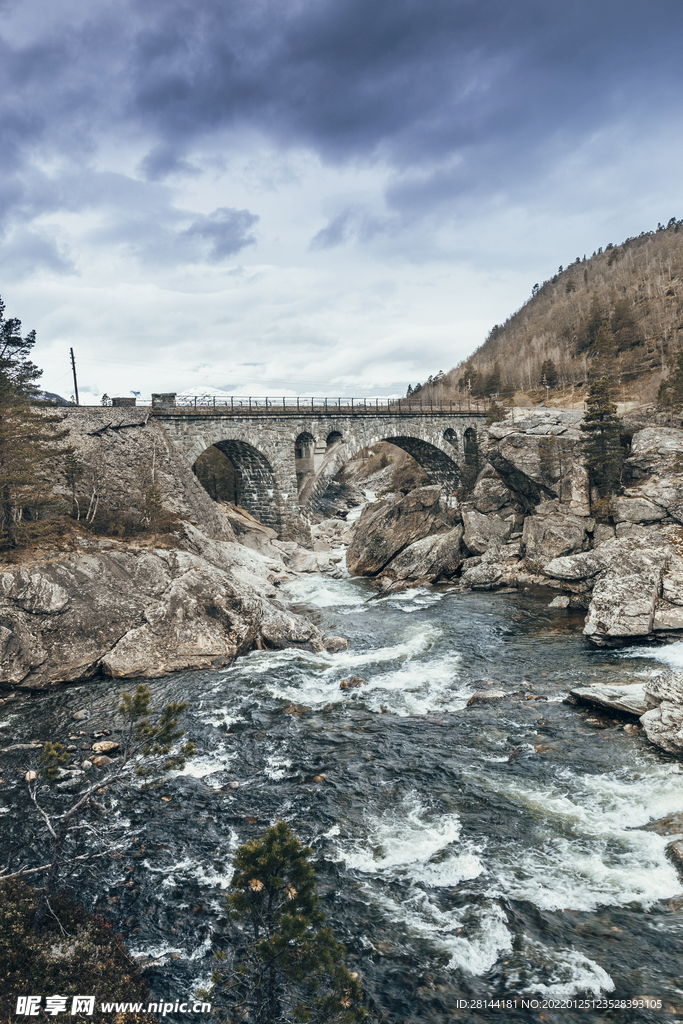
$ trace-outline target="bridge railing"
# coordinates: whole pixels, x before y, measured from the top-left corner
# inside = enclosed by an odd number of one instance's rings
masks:
[[[155,411],[171,414],[185,415],[189,412],[198,414],[245,415],[325,415],[343,411],[348,415],[421,415],[452,413],[482,413],[487,411],[491,404],[489,400],[470,398],[451,399],[387,398],[303,397],[238,396],[223,397],[209,396],[178,396],[174,403],[135,399],[115,402],[119,407],[152,407]],[[84,409],[101,408],[100,406],[79,406]]]

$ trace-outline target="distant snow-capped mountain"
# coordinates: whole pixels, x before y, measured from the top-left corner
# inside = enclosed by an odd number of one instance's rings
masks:
[[[217,405],[220,399],[221,404],[230,399],[230,394],[217,388],[207,387],[195,387],[176,394],[176,405],[180,406],[195,405],[214,405],[214,398]]]

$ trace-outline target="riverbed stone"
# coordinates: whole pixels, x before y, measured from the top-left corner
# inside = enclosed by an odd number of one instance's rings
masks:
[[[471,707],[478,705],[496,701],[506,697],[506,693],[500,690],[477,691],[468,698],[466,706]]]
[[[570,696],[580,701],[612,710],[639,717],[652,708],[654,702],[648,697],[643,682],[621,684],[596,684],[592,686],[576,687],[570,690]]]
[[[393,558],[382,572],[394,580],[418,579],[435,581],[441,578],[449,578],[454,575],[462,561],[462,552],[461,543],[463,535],[463,526],[459,524],[450,531],[423,538],[410,545]]]

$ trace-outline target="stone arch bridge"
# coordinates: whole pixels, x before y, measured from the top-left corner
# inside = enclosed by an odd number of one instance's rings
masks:
[[[285,539],[298,536],[302,517],[345,463],[363,449],[381,441],[390,442],[410,454],[423,468],[432,481],[456,489],[468,437],[478,436],[481,445],[485,432],[485,412],[412,409],[400,412],[393,406],[354,409],[342,408],[280,409],[272,407],[252,410],[204,407],[166,406],[152,412],[191,467],[212,444],[224,453],[236,468],[240,504],[263,523],[275,529]]]

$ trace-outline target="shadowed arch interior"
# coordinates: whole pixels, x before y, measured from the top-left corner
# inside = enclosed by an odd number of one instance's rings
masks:
[[[234,466],[237,478],[236,495],[236,503],[264,524],[280,532],[281,528],[280,500],[274,471],[268,460],[258,449],[241,440],[222,440],[214,443],[214,447],[224,453]]]
[[[431,444],[418,438],[400,436],[396,437],[386,437],[384,440],[402,449],[412,456],[430,477],[432,483],[450,487],[452,491],[456,490],[460,481],[460,473],[457,463],[438,448]]]

